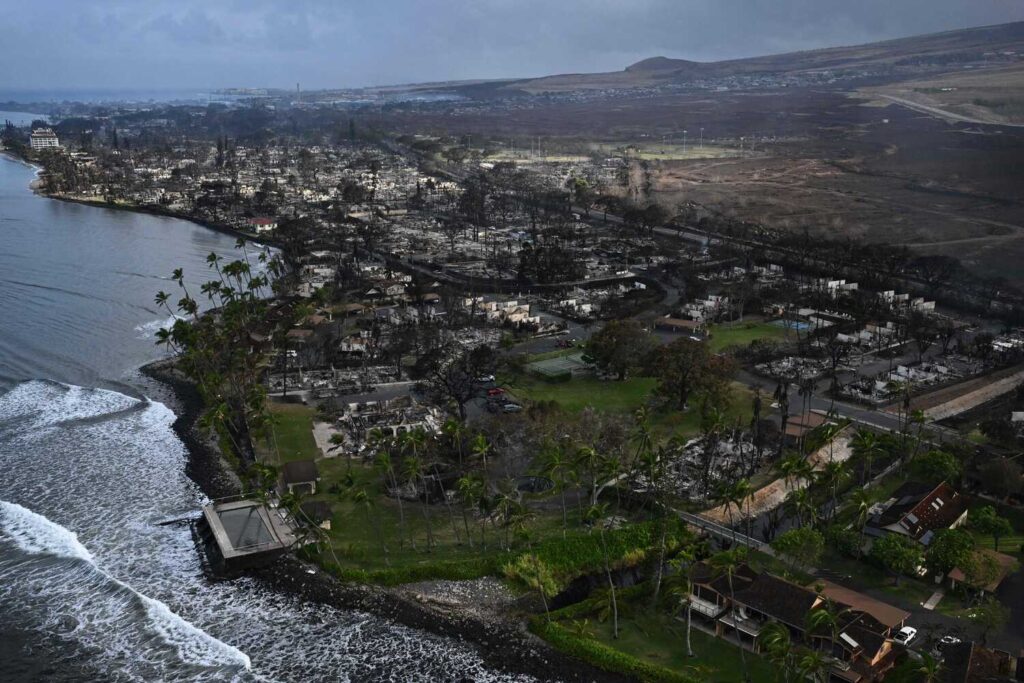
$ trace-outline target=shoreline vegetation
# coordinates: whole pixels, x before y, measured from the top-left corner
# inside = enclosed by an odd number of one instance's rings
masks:
[[[293,556],[287,556],[271,565],[248,573],[272,590],[295,596],[304,601],[329,605],[340,609],[361,611],[403,625],[472,644],[488,665],[513,673],[524,673],[542,680],[611,682],[635,679],[587,663],[549,643],[527,630],[527,621],[499,610],[477,611],[481,604],[458,604],[433,597],[429,588],[416,583],[404,584],[389,587],[337,578],[323,568]],[[217,443],[202,434],[197,423],[205,409],[196,386],[175,367],[175,359],[163,359],[145,365],[139,370],[147,377],[162,384],[172,392],[179,405],[173,429],[186,446],[189,454],[186,471],[207,497],[213,499],[241,493],[242,486],[231,463],[224,457]]]

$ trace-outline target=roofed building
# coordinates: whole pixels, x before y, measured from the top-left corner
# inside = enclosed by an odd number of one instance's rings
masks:
[[[967,518],[967,501],[958,492],[945,482],[933,487],[912,482],[908,482],[896,490],[892,498],[876,507],[864,528],[867,534],[878,538],[889,533],[897,533],[911,538],[925,546],[930,544],[936,531],[959,527]]]
[[[30,148],[35,151],[47,149],[55,149],[60,147],[58,136],[51,128],[37,128],[32,131],[30,135]]]
[[[755,651],[759,648],[758,636],[768,624],[779,623],[786,627],[795,641],[808,642],[828,658],[832,679],[859,683],[880,680],[895,664],[897,650],[893,647],[892,632],[903,625],[910,613],[831,582],[818,582],[816,590],[764,573],[758,574],[745,565],[734,571],[731,581],[702,564],[694,568],[690,607],[693,614],[714,624],[716,635],[729,634]],[[827,608],[835,616],[838,627],[835,633],[807,633],[808,614]]]
[[[320,478],[317,466],[313,460],[305,459],[286,462],[282,469],[282,481],[288,492],[298,492],[312,495],[316,493],[316,485]]]

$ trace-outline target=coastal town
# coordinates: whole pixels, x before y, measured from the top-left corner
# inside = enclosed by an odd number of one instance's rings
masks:
[[[433,613],[499,623],[546,652],[586,664],[576,680],[712,681],[1008,681],[1024,679],[1024,465],[1024,292],[1009,278],[981,274],[951,256],[834,237],[809,238],[688,200],[665,204],[653,191],[660,162],[728,160],[767,167],[778,154],[774,137],[684,130],[680,137],[587,140],[440,131],[436,113],[455,106],[452,120],[527,105],[517,100],[354,104],[318,94],[239,93],[221,103],[98,106],[2,129],[0,151],[38,166],[35,192],[55,200],[186,219],[239,238],[236,253],[210,253],[208,283],[194,292],[176,271],[153,300],[168,321],[155,337],[171,361],[167,374],[194,387],[204,407],[190,431],[214,449],[228,479],[193,521],[205,569],[219,580],[301,569],[337,582],[378,586]],[[772,78],[744,76],[693,85],[705,89],[807,87],[875,75],[858,71]],[[616,94],[560,95],[570,105]],[[414,117],[423,111],[432,124],[412,133]]]

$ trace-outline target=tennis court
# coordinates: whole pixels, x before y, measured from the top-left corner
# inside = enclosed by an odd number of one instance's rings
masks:
[[[582,360],[582,352],[538,361],[531,363],[526,366],[529,371],[550,377],[554,377],[568,374],[573,375],[577,375],[589,370],[590,366]]]

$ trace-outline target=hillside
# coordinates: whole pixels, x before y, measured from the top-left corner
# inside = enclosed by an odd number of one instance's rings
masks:
[[[531,93],[614,88],[629,88],[684,83],[702,79],[721,79],[758,75],[788,75],[824,71],[862,71],[873,75],[900,78],[904,75],[913,76],[966,65],[974,67],[1004,66],[1024,58],[1024,21],[1000,25],[965,29],[890,40],[863,45],[830,48],[714,62],[697,62],[660,56],[642,60],[618,72],[556,75],[512,82],[502,87]]]

